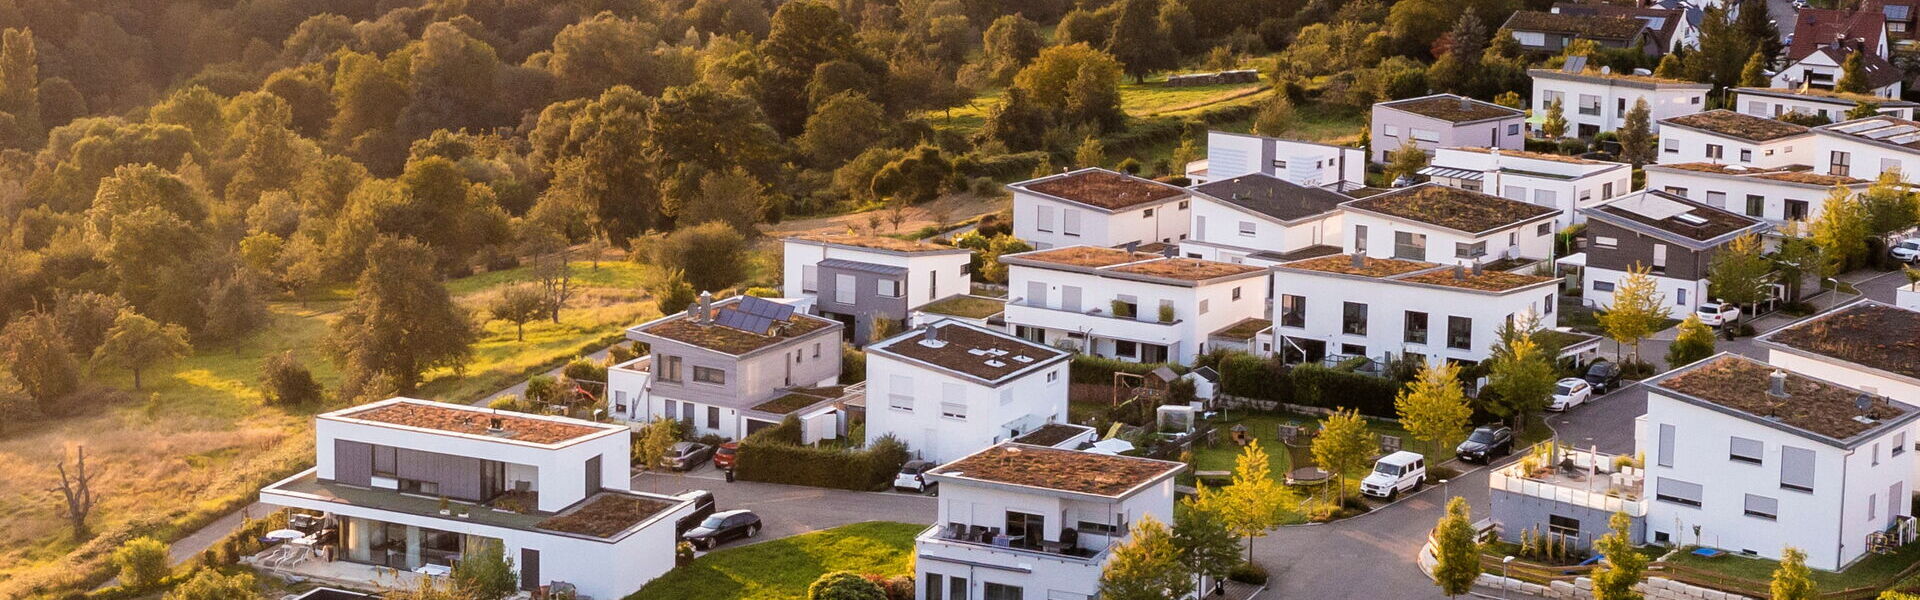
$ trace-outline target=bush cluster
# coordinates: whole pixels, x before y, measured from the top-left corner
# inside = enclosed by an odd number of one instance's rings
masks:
[[[1308,406],[1330,408],[1352,408],[1367,416],[1393,418],[1397,416],[1394,400],[1402,385],[1400,381],[1315,365],[1284,366],[1277,360],[1240,353],[1229,353],[1219,359],[1218,366],[1222,379],[1222,391],[1230,395]]]
[[[1159,367],[1172,365],[1160,363],[1138,363],[1090,355],[1075,355],[1070,366],[1070,381],[1075,383],[1109,385],[1113,384],[1113,373],[1120,372],[1144,375]]]
[[[889,436],[863,448],[831,448],[802,445],[801,426],[797,417],[789,415],[781,424],[752,433],[741,442],[737,454],[736,477],[743,480],[865,491],[886,487],[909,457],[906,445]]]

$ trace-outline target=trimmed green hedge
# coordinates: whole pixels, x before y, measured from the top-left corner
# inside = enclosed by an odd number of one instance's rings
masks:
[[[880,489],[888,485],[909,456],[906,445],[888,435],[863,449],[831,448],[801,445],[802,431],[798,418],[790,415],[779,424],[748,435],[737,450],[735,476],[741,480],[865,491]]]
[[[1160,363],[1138,363],[1091,355],[1075,354],[1070,365],[1070,381],[1074,383],[1109,385],[1113,384],[1113,373],[1120,372],[1143,375],[1163,366],[1174,368],[1177,373],[1185,369],[1175,365]]]
[[[1313,365],[1282,366],[1278,360],[1241,353],[1230,353],[1220,357],[1217,368],[1222,376],[1222,391],[1229,395],[1323,408],[1354,408],[1364,415],[1386,418],[1396,418],[1395,397],[1403,385],[1399,381]]]

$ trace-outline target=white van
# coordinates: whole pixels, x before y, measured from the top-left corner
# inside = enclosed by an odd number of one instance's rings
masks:
[[[1424,456],[1418,453],[1407,451],[1400,451],[1378,459],[1372,472],[1365,477],[1361,483],[1361,492],[1366,495],[1384,498],[1391,498],[1404,491],[1413,491],[1421,484],[1425,476]]]

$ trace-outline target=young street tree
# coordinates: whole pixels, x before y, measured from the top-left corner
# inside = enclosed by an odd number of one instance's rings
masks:
[[[1632,109],[1627,113],[1625,121],[1618,133],[1618,140],[1622,147],[1620,159],[1630,163],[1637,167],[1655,161],[1658,138],[1651,130],[1650,107],[1644,98],[1636,101]]]
[[[1757,234],[1750,233],[1736,238],[1713,254],[1708,275],[1710,296],[1721,301],[1743,306],[1754,304],[1769,298],[1768,287],[1772,281],[1773,265],[1765,255]],[[1730,331],[1738,329],[1739,317],[1727,325]]]
[[[1458,366],[1447,362],[1427,364],[1421,371],[1418,378],[1408,383],[1396,397],[1395,406],[1403,426],[1416,438],[1426,443],[1437,452],[1444,452],[1456,446],[1464,436],[1473,412],[1468,403],[1460,384]]]
[[[1448,501],[1445,514],[1437,524],[1434,536],[1436,563],[1433,572],[1433,577],[1443,594],[1451,598],[1470,592],[1475,580],[1482,570],[1480,562],[1480,550],[1471,518],[1470,508],[1463,497],[1454,497]]]
[[[1795,547],[1789,546],[1783,549],[1782,559],[1771,577],[1770,588],[1772,600],[1811,600],[1816,597],[1816,588],[1811,576],[1811,570],[1805,565],[1806,553]]]
[[[1418,148],[1412,140],[1408,139],[1401,147],[1391,152],[1386,170],[1389,175],[1395,177],[1415,175],[1419,170],[1429,165],[1430,158],[1425,152]]]
[[[1367,461],[1377,448],[1375,436],[1367,427],[1365,419],[1360,416],[1356,409],[1338,410],[1323,421],[1321,433],[1312,441],[1311,453],[1320,467],[1336,474],[1339,484],[1341,502],[1345,501],[1346,481],[1348,476],[1364,471],[1367,467]]]
[[[1180,552],[1171,533],[1166,526],[1150,515],[1144,515],[1132,525],[1128,539],[1113,549],[1100,577],[1098,594],[1102,599],[1117,600],[1162,600],[1168,598],[1184,598],[1193,591],[1193,582],[1181,560]]]
[[[114,367],[127,369],[132,372],[136,391],[142,388],[142,370],[164,361],[183,357],[191,351],[185,328],[177,325],[159,323],[128,309],[123,309],[116,319],[105,340],[95,352],[91,362],[97,367]]]
[[[1492,351],[1487,389],[1495,399],[1485,407],[1488,411],[1512,423],[1516,430],[1524,431],[1532,416],[1545,409],[1556,382],[1556,373],[1552,357],[1531,337],[1531,328],[1515,327],[1504,331],[1500,342]]]
[[[1715,341],[1713,331],[1695,316],[1690,314],[1678,327],[1677,338],[1670,344],[1666,359],[1669,368],[1675,368],[1701,360],[1712,355],[1715,348]]]
[[[1632,519],[1624,512],[1616,512],[1610,519],[1611,532],[1595,542],[1595,548],[1605,559],[1601,566],[1592,572],[1594,600],[1638,600],[1641,596],[1633,588],[1640,580],[1647,566],[1648,558],[1637,552],[1630,538]]]
[[[1543,133],[1550,139],[1555,139],[1565,135],[1568,125],[1564,112],[1563,101],[1557,98],[1548,105],[1542,126]]]
[[[476,334],[466,311],[454,302],[434,270],[433,250],[409,238],[380,237],[367,249],[367,266],[357,280],[355,297],[331,328],[326,348],[344,372],[341,396],[360,400],[363,395],[391,392],[413,393],[426,369],[449,366],[459,369],[469,355]],[[389,385],[393,390],[377,389]]]
[[[1611,303],[1599,317],[1599,322],[1608,337],[1616,342],[1622,350],[1627,343],[1634,346],[1633,361],[1639,361],[1639,343],[1657,331],[1657,327],[1669,317],[1671,310],[1664,302],[1664,294],[1658,293],[1656,282],[1650,277],[1650,268],[1642,265],[1630,266],[1627,275],[1617,282]]]
[[[1237,458],[1231,485],[1223,488],[1199,486],[1198,505],[1218,515],[1232,533],[1247,539],[1248,560],[1251,560],[1252,542],[1255,538],[1264,537],[1268,530],[1280,525],[1283,515],[1282,510],[1293,497],[1293,493],[1273,479],[1268,456],[1256,438],[1245,447]]]
[[[1186,497],[1176,506],[1175,521],[1172,531],[1174,542],[1180,553],[1182,562],[1196,583],[1203,578],[1220,581],[1226,578],[1233,567],[1240,562],[1241,543],[1239,537],[1232,531],[1223,515],[1201,504],[1196,497]]]
[[[526,323],[543,318],[548,314],[548,297],[545,291],[535,284],[521,284],[509,287],[496,296],[488,306],[487,312],[495,319],[508,321],[516,325],[516,341],[524,341],[524,327]]]

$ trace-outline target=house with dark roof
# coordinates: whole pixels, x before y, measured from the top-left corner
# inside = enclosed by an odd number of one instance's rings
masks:
[[[1777,71],[1772,80],[1772,88],[1792,88],[1833,89],[1840,78],[1843,64],[1850,53],[1861,53],[1871,95],[1886,98],[1899,98],[1903,72],[1890,62],[1886,12],[1879,0],[1869,0],[1856,9],[1801,9],[1797,11],[1793,40],[1784,57],[1785,66]]]
[[[1410,144],[1429,153],[1439,148],[1462,146],[1481,146],[1517,150],[1523,149],[1526,113],[1520,110],[1452,94],[1436,94],[1421,97],[1375,103],[1372,108],[1370,123],[1373,156],[1369,157],[1376,162],[1386,162],[1390,153]]]
[[[1920,5],[1920,0],[1879,0],[1882,14],[1886,24],[1887,37],[1894,41],[1913,39],[1916,22],[1916,7]]]
[[[1432,183],[1426,183],[1342,203],[1345,253],[1448,264],[1514,263],[1550,258],[1556,218],[1563,214],[1561,209]]]
[[[872,344],[867,348],[866,377],[869,402],[865,429],[868,443],[889,435],[903,441],[918,458],[938,463],[953,460],[1000,442],[1027,434],[1047,425],[1067,422],[1069,352],[1024,340],[998,330],[951,320],[939,320]]]
[[[1868,94],[1857,94],[1818,89],[1809,87],[1785,88],[1736,87],[1738,109],[1746,114],[1777,119],[1789,113],[1799,113],[1804,116],[1817,116],[1831,122],[1846,120],[1845,115],[1864,104],[1872,104],[1876,113],[1903,119],[1912,119],[1916,108],[1920,103]]]
[[[1844,63],[1850,53],[1861,52],[1860,48],[1850,45],[1836,44],[1816,48],[1807,55],[1795,60],[1779,70],[1772,79],[1773,87],[1834,90],[1842,76]],[[1862,53],[1862,65],[1870,95],[1886,99],[1899,99],[1905,75],[1901,69],[1882,56],[1870,53]]]
[[[913,310],[948,297],[969,294],[971,250],[926,242],[902,240],[874,235],[832,234],[800,234],[783,239],[783,297],[811,300],[810,312],[842,322],[853,343],[863,344],[870,339],[876,319],[885,319],[904,324]]]
[[[1006,185],[1013,197],[1014,236],[1042,249],[1059,246],[1088,245],[1111,247],[1129,244],[1174,244],[1187,237],[1190,222],[1188,192],[1181,187],[1096,167],[1031,179]]]
[[[1660,122],[1658,162],[1669,163],[1702,162],[1772,167],[1810,160],[1814,137],[1805,126],[1724,109],[1707,111],[1667,118]]]
[[[1289,260],[1339,252],[1340,218],[1338,206],[1353,197],[1321,188],[1300,186],[1274,176],[1258,174],[1248,174],[1214,181],[1191,188],[1194,201],[1192,235],[1179,246],[1183,255],[1192,258],[1263,266]]]
[[[1552,54],[1560,52],[1575,40],[1588,40],[1603,48],[1639,50],[1649,55],[1664,54],[1668,48],[1648,29],[1648,23],[1633,15],[1605,13],[1595,10],[1581,10],[1558,12],[1528,11],[1515,11],[1501,28],[1510,32],[1523,49],[1533,52]]]
[[[754,431],[780,423],[788,414],[824,418],[845,390],[836,387],[841,370],[840,351],[843,323],[807,313],[785,302],[741,296],[715,301],[706,293],[687,310],[628,328],[626,337],[651,349],[647,356],[609,368],[609,393],[613,402],[629,407],[622,417],[642,422],[658,418],[681,420],[696,435],[712,434],[737,440]],[[845,429],[835,425],[831,438]],[[787,397],[797,393],[808,398]]]
[[[1767,222],[1655,190],[1644,190],[1581,211],[1587,217],[1589,246],[1585,253],[1585,298],[1597,306],[1610,306],[1614,289],[1627,272],[1637,267],[1647,267],[1660,293],[1675,314],[1690,314],[1706,295],[1708,274],[1715,252],[1742,235],[1766,233],[1771,227]]]
[[[1672,52],[1696,40],[1698,35],[1697,24],[1689,22],[1684,9],[1612,4],[1600,2],[1555,2],[1549,12],[1567,15],[1583,15],[1613,17],[1623,16],[1635,18],[1643,22],[1649,35],[1662,53]]]
[[[1561,69],[1530,69],[1528,73],[1533,81],[1532,107],[1537,111],[1543,111],[1556,102],[1560,103],[1569,128],[1567,133],[1580,138],[1590,138],[1603,132],[1614,131],[1624,124],[1628,114],[1639,101],[1647,102],[1655,130],[1659,128],[1658,120],[1703,111],[1705,96],[1712,86],[1708,84],[1657,77],[1643,72],[1621,73],[1605,67],[1589,68],[1583,57],[1573,57]]]
[[[1171,247],[1165,255],[1087,246],[1074,246],[1006,255],[999,260],[1008,267],[1009,292],[1003,319],[1013,335],[1032,342],[1120,360],[1154,363],[1187,363],[1207,352],[1209,336],[1266,313],[1268,270],[1259,266],[1172,256]]]
[[[1623,163],[1587,159],[1565,155],[1471,147],[1440,149],[1429,165],[1418,172],[1434,183],[1476,192],[1482,192],[1559,210],[1554,227],[1561,228],[1580,221],[1579,209],[1626,194],[1631,190],[1631,166]]]

